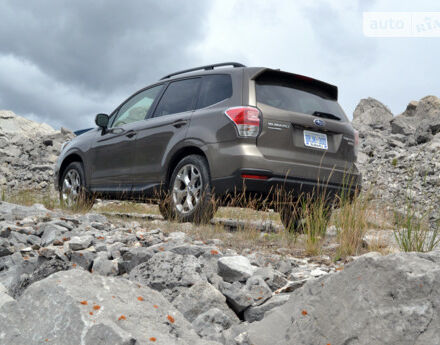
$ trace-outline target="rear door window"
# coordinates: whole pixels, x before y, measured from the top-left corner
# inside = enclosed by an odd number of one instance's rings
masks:
[[[158,117],[171,114],[184,112],[189,111],[194,109],[196,99],[199,85],[200,81],[200,78],[193,78],[173,82],[169,84],[162,97],[154,113],[154,117]]]
[[[232,81],[230,75],[222,74],[217,75],[207,75],[202,78],[202,83],[199,97],[196,109],[204,108],[229,98],[232,96]]]
[[[267,80],[265,81],[256,81],[256,92],[257,102],[281,109],[335,120],[342,121],[347,121],[346,115],[336,100],[325,97],[319,94],[319,90],[304,90],[299,87],[297,82],[293,83],[279,82],[275,80]]]

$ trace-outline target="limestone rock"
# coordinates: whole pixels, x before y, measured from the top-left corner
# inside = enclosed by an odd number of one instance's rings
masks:
[[[362,257],[352,263],[341,272],[307,282],[304,287],[293,292],[288,302],[280,307],[275,309],[261,321],[252,323],[249,328],[250,342],[256,345],[270,344],[277,345],[286,344],[286,339],[292,344],[412,344],[434,345],[440,343],[440,291],[438,287],[440,283],[440,251],[423,254],[410,253],[385,256]]]
[[[82,344],[86,345],[107,344],[150,344],[154,338],[157,344],[180,344],[213,345],[218,343],[201,340],[184,317],[157,292],[147,287],[143,287],[127,280],[91,274],[80,269],[57,273],[29,287],[19,300],[4,304],[0,309],[0,323],[2,327],[0,342],[4,344],[26,345],[43,344],[50,341],[55,344],[72,345]]]

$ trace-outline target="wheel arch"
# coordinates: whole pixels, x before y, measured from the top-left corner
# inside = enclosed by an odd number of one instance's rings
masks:
[[[61,180],[65,170],[70,163],[75,162],[79,162],[83,166],[83,170],[84,168],[84,162],[81,156],[76,152],[72,152],[64,158],[59,170],[58,181],[58,186],[61,186]],[[84,171],[84,175],[85,173],[85,169]]]
[[[194,145],[188,145],[183,147],[182,147],[175,151],[171,156],[166,167],[165,182],[167,189],[168,187],[169,181],[174,170],[177,165],[183,158],[193,154],[199,155],[205,158],[207,162],[208,166],[209,173],[210,175],[210,166],[208,158],[206,154],[203,149],[198,146]]]

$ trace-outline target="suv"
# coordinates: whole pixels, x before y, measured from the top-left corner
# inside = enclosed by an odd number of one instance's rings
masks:
[[[360,175],[355,165],[358,145],[358,136],[337,101],[338,92],[337,87],[315,79],[274,69],[258,67],[247,67],[238,63],[220,63],[169,74],[156,83],[140,90],[128,98],[109,115],[98,114],[95,120],[97,127],[81,135],[64,145],[56,166],[55,183],[62,201],[69,205],[75,203],[81,195],[99,195],[106,198],[130,199],[160,198],[160,211],[165,218],[181,221],[200,222],[211,219],[217,206],[212,201],[214,195],[220,204],[232,195],[239,193],[260,197],[260,200],[273,201],[279,197],[278,191],[296,196],[325,189],[326,200],[332,200],[344,190],[352,197],[360,186]],[[277,207],[284,225],[288,227],[299,217],[290,203],[284,202]]]

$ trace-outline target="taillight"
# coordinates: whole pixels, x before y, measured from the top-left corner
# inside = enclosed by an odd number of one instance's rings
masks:
[[[354,149],[356,157],[358,155],[359,147],[359,132],[356,130],[354,130]]]
[[[246,106],[248,107],[236,107],[230,108],[225,111],[225,114],[233,121],[236,126],[239,136],[246,137],[255,137],[259,134],[260,120],[260,112],[257,108]]]

